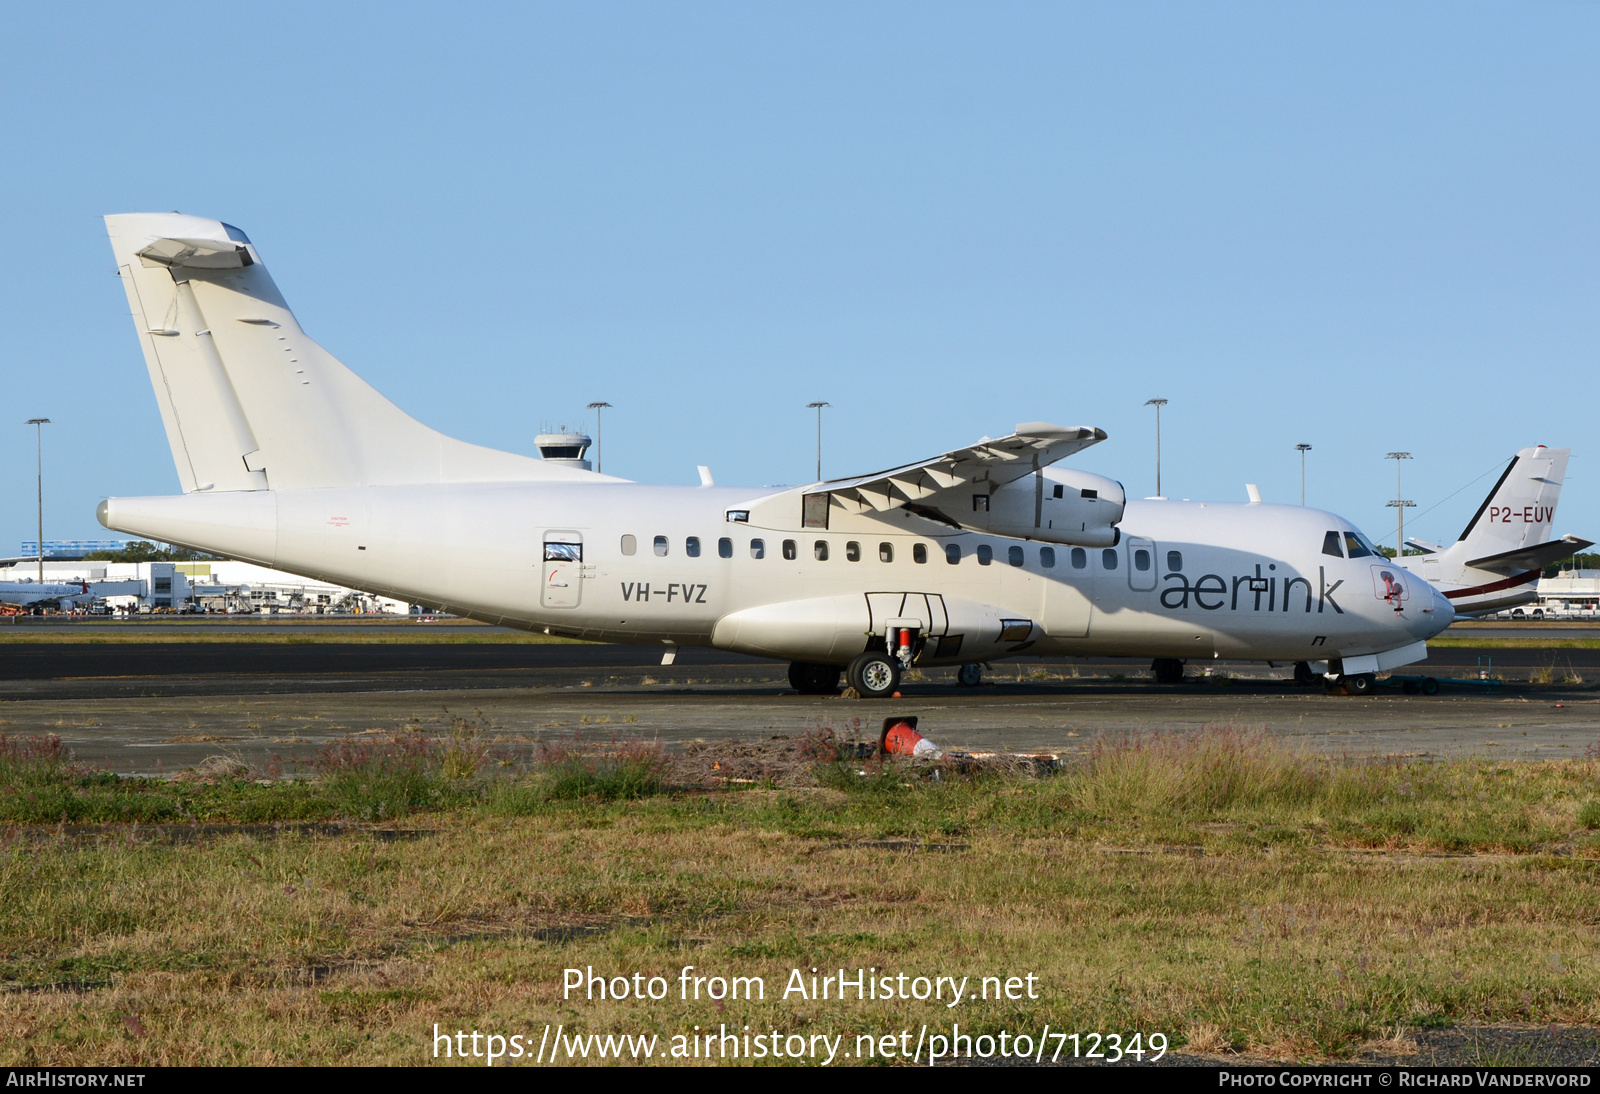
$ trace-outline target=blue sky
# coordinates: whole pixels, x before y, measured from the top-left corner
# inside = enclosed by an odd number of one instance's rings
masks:
[[[1309,498],[1393,542],[1394,448],[1412,451],[1404,492],[1420,504],[1407,533],[1453,540],[1510,453],[1534,442],[1575,449],[1556,530],[1600,535],[1600,495],[1591,472],[1600,230],[1600,7],[1567,3],[965,5],[909,4],[277,5],[157,4],[11,7],[0,49],[0,209],[6,225],[0,280],[11,308],[0,421],[0,554],[34,534],[32,417],[46,415],[46,538],[96,537],[100,497],[176,492],[177,479],[99,219],[106,212],[174,209],[226,219],[248,231],[307,331],[401,406],[447,433],[525,453],[542,425],[593,425],[583,405],[606,400],[606,470],[648,482],[692,482],[704,462],[722,483],[800,483],[812,477],[815,398],[834,404],[825,421],[825,474],[861,473],[939,452],[1032,420],[1101,426],[1111,438],[1075,461],[1145,496],[1154,490],[1152,396],[1162,396],[1166,494],[1243,501],[1250,480],[1272,501],[1299,500],[1298,442],[1310,442]]]

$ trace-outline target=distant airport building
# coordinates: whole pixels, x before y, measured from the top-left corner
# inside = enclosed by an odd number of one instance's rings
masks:
[[[1537,585],[1538,601],[1499,614],[1500,618],[1522,619],[1526,618],[1592,620],[1600,618],[1600,570],[1592,569],[1561,570],[1556,577],[1542,578]]]
[[[46,540],[44,544],[44,558],[81,559],[90,554],[120,551],[127,547],[129,540]],[[21,544],[21,556],[29,558],[38,558],[38,541],[23,540]]]
[[[120,563],[94,560],[47,558],[44,565],[46,583],[87,583],[90,592],[112,610],[135,613],[201,611],[235,613],[298,614],[408,614],[409,603],[259,566],[230,560]],[[30,581],[37,575],[36,562],[25,557],[0,560],[0,581]]]

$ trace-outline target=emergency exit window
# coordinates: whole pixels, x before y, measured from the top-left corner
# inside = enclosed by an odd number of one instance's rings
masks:
[[[1140,548],[1133,551],[1133,564],[1135,569],[1141,572],[1146,572],[1150,570],[1152,565],[1151,553],[1148,549]]]

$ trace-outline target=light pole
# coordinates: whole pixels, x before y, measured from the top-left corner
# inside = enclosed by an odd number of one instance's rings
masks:
[[[1397,495],[1395,500],[1388,503],[1386,507],[1393,507],[1397,509],[1397,536],[1396,559],[1403,555],[1404,541],[1403,527],[1404,509],[1410,507],[1415,507],[1415,502],[1402,499],[1401,480],[1401,461],[1412,459],[1410,452],[1388,452],[1385,458],[1396,460],[1397,484]]]
[[[603,472],[603,409],[612,407],[608,402],[598,401],[587,404],[586,409],[596,410],[597,419],[597,439],[596,472]]]
[[[816,481],[822,482],[822,416],[821,412],[823,408],[831,408],[831,404],[823,401],[815,401],[807,404],[807,409],[815,409],[817,413],[817,450]]]
[[[1306,505],[1305,474],[1305,453],[1311,449],[1312,445],[1305,443],[1300,443],[1295,446],[1301,455],[1302,472],[1301,479],[1302,479],[1301,502],[1302,506]]]
[[[52,424],[49,418],[32,418],[25,423],[36,426],[36,458],[38,509],[38,541],[36,545],[38,554],[38,582],[43,583],[43,565],[44,551],[42,531],[42,424]]]
[[[1156,410],[1156,497],[1162,497],[1161,474],[1160,409],[1169,401],[1164,398],[1153,398],[1146,401],[1145,406],[1155,406]]]

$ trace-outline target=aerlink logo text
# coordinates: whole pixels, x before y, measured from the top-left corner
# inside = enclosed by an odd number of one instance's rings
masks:
[[[1375,1072],[1330,1073],[1287,1071],[1276,1073],[1222,1071],[1217,1075],[1220,1087],[1354,1088],[1386,1087],[1394,1085],[1404,1088],[1501,1088],[1588,1088],[1592,1076],[1584,1073],[1524,1073],[1497,1071],[1427,1072],[1400,1070],[1392,1074],[1382,1071]]]

